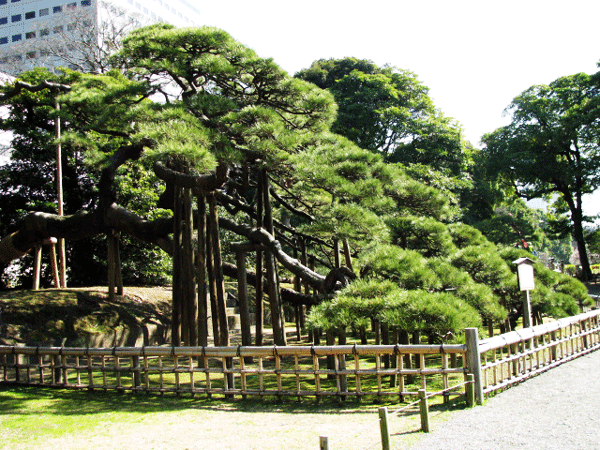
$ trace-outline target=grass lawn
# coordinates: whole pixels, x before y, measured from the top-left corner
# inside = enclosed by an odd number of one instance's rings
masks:
[[[381,404],[326,401],[317,402],[313,400],[293,401],[249,400],[227,401],[219,399],[125,394],[41,388],[2,386],[0,390],[0,449],[77,449],[81,448],[112,449],[125,447],[151,449],[318,449],[320,434],[329,436],[331,448],[364,449],[381,447],[377,409]],[[389,414],[389,425],[394,448],[404,448],[419,437],[420,420],[416,408],[411,408],[409,413]],[[463,403],[459,401],[446,407],[436,406],[431,407],[433,420],[441,420],[448,411],[462,407]],[[387,405],[390,412],[398,410],[403,405]]]

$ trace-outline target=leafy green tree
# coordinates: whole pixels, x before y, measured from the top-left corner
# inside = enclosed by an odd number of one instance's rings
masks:
[[[342,328],[351,322],[363,328],[370,318],[415,331],[425,331],[436,341],[464,326],[478,326],[483,318],[497,322],[507,315],[499,301],[517,281],[493,245],[477,230],[462,224],[444,225],[442,221],[456,217],[444,193],[410,177],[401,165],[386,163],[384,156],[330,132],[337,111],[332,94],[298,78],[291,78],[270,59],[262,59],[222,31],[211,28],[177,29],[167,25],[156,25],[135,31],[126,39],[115,61],[127,71],[77,75],[61,97],[61,116],[71,125],[63,143],[85,154],[87,162],[98,169],[93,198],[74,213],[62,218],[41,211],[25,215],[16,231],[0,241],[0,265],[21,256],[43,239],[54,236],[77,240],[118,232],[174,255],[174,266],[182,267],[183,255],[177,253],[197,246],[181,244],[183,223],[205,223],[210,232],[197,235],[211,241],[214,267],[204,271],[215,278],[227,270],[232,277],[242,274],[231,267],[232,254],[217,258],[224,235],[242,251],[261,253],[254,260],[258,272],[245,278],[267,281],[275,335],[278,285],[275,258],[282,276],[294,275],[317,292],[317,298],[280,289],[295,301],[317,303],[311,320],[328,328]],[[355,258],[361,279],[347,267],[337,267],[339,240],[348,241],[347,260]],[[186,276],[196,272],[192,254],[187,273],[174,278],[174,291],[183,292]],[[307,242],[314,267],[297,255],[306,251],[297,241]],[[16,83],[3,91],[5,101],[22,85]],[[431,241],[418,243],[434,230]],[[198,251],[198,260],[208,256],[208,252]]]
[[[414,73],[388,66],[378,67],[370,61],[353,58],[317,60],[309,68],[301,71],[295,75],[331,92],[338,106],[338,114],[331,130],[347,137],[361,147],[384,155],[387,161],[427,165],[439,170],[447,170],[453,175],[459,175],[468,164],[469,154],[462,139],[460,127],[435,108],[428,94],[428,89],[419,82]]]
[[[592,192],[600,186],[600,147],[598,141],[600,109],[599,81],[600,73],[589,75],[581,73],[560,78],[548,85],[533,86],[514,99],[508,110],[513,116],[510,124],[484,136],[485,150],[488,169],[510,183],[520,197],[531,199],[556,194],[565,205],[570,216],[573,237],[578,247],[584,278],[588,280],[591,275],[584,235],[583,195]]]
[[[50,213],[56,212],[56,170],[55,115],[54,111],[56,92],[48,87],[36,92],[23,91],[10,99],[10,115],[1,123],[2,128],[14,131],[11,160],[0,168],[0,200],[4,206],[0,212],[0,233],[5,236],[16,230],[24,216],[31,211]],[[85,163],[86,156],[82,148],[74,143],[62,142],[62,155],[64,202],[65,212],[68,216],[88,207],[94,201],[99,175],[97,168]],[[95,285],[106,283],[106,241],[96,237],[79,241],[70,241],[67,249],[69,285]],[[123,279],[127,284],[146,284],[167,282],[168,269],[167,254],[145,247],[137,241],[126,241],[120,250],[124,264]],[[147,212],[153,210],[147,206],[156,202],[159,194],[156,178],[152,179],[147,170],[141,167],[123,167],[119,173],[119,190],[118,197],[121,204],[137,212],[145,208]],[[44,69],[38,69],[22,74],[19,80],[33,86],[42,83],[53,83],[58,86],[76,83],[81,75],[73,71],[68,74],[55,74]],[[18,263],[15,279],[10,280],[10,285],[17,286],[28,283],[33,265],[30,257]],[[70,126],[68,122],[62,124],[63,132],[69,132]],[[50,274],[46,273],[46,283],[50,283]]]

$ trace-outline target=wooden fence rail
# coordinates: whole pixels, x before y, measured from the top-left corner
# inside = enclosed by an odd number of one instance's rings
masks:
[[[584,354],[600,348],[600,310],[586,313],[479,341],[477,329],[465,329],[465,345],[376,345],[232,347],[139,347],[83,348],[0,346],[0,383],[7,383],[68,388],[187,394],[223,395],[227,397],[268,396],[316,397],[361,398],[369,396],[396,397],[402,402],[406,396],[417,397],[419,390],[440,391],[446,400],[450,395],[447,390],[451,383],[466,380],[468,374],[473,374],[476,403],[483,403],[484,395],[504,388]],[[334,360],[333,367],[327,365],[328,356]]]
[[[431,385],[435,389],[446,389],[452,379],[464,380],[466,376],[465,345],[344,345],[340,346],[232,347],[142,347],[80,348],[0,346],[0,382],[84,389],[97,389],[141,392],[178,393],[234,396],[274,396],[359,398],[367,396],[396,396],[401,400],[406,396],[417,396],[419,390]],[[327,356],[335,359],[335,368],[327,368]]]
[[[478,345],[479,358],[481,362],[480,371],[475,373],[477,402],[481,404],[484,395],[502,389],[568,361],[600,348],[600,310],[594,310],[589,312],[540,325],[504,334],[480,341]]]

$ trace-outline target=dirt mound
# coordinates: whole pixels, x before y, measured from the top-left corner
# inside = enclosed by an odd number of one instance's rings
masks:
[[[108,299],[107,289],[103,287],[6,291],[0,293],[0,345],[81,346],[114,346],[159,345],[165,342],[169,334],[171,289],[162,287],[147,288],[143,287],[126,288],[123,296],[118,296],[112,301]]]

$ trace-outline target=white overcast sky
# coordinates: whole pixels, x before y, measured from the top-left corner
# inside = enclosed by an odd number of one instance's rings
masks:
[[[478,147],[482,135],[506,124],[509,119],[502,114],[513,98],[532,85],[549,83],[559,77],[580,72],[595,73],[600,59],[600,0],[505,0],[501,1],[483,0],[305,0],[298,2],[275,0],[221,0],[201,3],[202,24],[222,28],[243,44],[253,49],[262,57],[270,57],[292,75],[318,59],[353,57],[368,59],[379,65],[387,64],[414,72],[422,83],[430,89],[429,93],[435,104],[446,115],[454,118],[463,126],[465,138]],[[600,213],[600,195],[597,201],[588,201],[587,208],[590,213]]]

